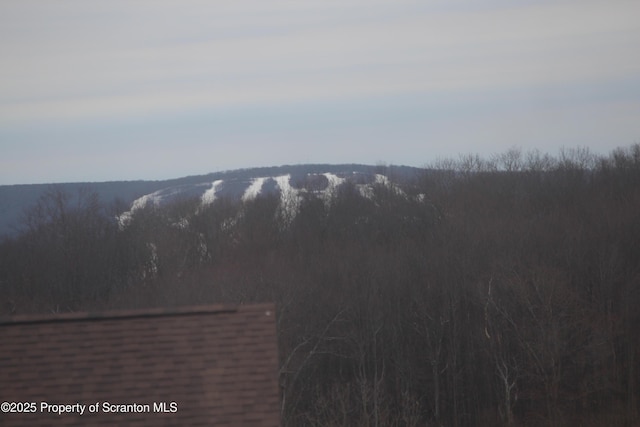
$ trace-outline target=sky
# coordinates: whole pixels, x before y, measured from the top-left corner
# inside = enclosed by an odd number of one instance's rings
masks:
[[[149,179],[158,180],[240,168],[306,163],[352,163],[424,166],[441,159],[476,153],[486,157],[515,147],[557,154],[561,148],[586,147],[599,155],[640,141],[640,2],[621,0],[468,0],[149,0],[89,2],[84,0],[1,0],[0,5],[0,185]]]

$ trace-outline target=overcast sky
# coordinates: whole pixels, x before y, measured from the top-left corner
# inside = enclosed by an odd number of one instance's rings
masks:
[[[422,166],[437,159],[475,152],[488,156],[514,146],[556,154],[561,147],[585,146],[602,155],[617,147],[640,142],[640,2],[619,0],[496,0],[474,1],[442,0],[241,0],[227,1],[183,0],[91,1],[81,0],[1,0],[0,5],[0,184],[172,178],[245,167],[306,163],[384,163]]]

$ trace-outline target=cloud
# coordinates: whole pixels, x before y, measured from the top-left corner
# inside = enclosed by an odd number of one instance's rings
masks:
[[[303,162],[389,162],[419,165],[434,157],[472,151],[496,152],[515,144],[552,151],[559,145],[591,144],[600,151],[637,141],[640,77],[640,3],[636,1],[542,0],[468,2],[464,0],[314,0],[304,1],[242,0],[230,2],[149,0],[117,2],[6,0],[0,3],[0,141],[3,151],[0,182],[35,182],[54,176],[77,177],[92,173],[91,181],[114,174],[114,163],[126,178],[162,178],[232,167]],[[31,163],[42,168],[37,178],[15,177]],[[158,153],[154,160],[137,158],[152,150]],[[180,158],[180,172],[168,167]]]
[[[110,3],[97,6],[77,1],[66,1],[57,6],[47,2],[30,3],[32,8],[14,2],[3,23],[11,22],[1,48],[5,58],[0,75],[0,115],[5,123],[35,120],[70,120],[113,116],[142,115],[225,106],[277,104],[314,100],[338,99],[447,90],[455,91],[512,86],[540,86],[565,82],[609,80],[640,73],[640,62],[636,57],[640,33],[634,17],[640,15],[640,7],[630,2],[559,2],[473,10],[460,1],[447,8],[439,1],[420,3],[361,2],[234,2],[230,5],[206,2],[136,2],[129,4]]]

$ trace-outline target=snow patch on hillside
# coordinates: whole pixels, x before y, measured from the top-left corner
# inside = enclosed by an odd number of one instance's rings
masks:
[[[328,186],[327,190],[330,191],[334,190],[334,189],[340,185],[345,182],[345,178],[338,177],[338,176],[332,173],[324,173],[323,175],[327,178],[328,182]]]
[[[255,199],[260,193],[265,182],[268,178],[264,177],[260,177],[252,179],[251,184],[245,191],[242,197],[242,201],[246,201]]]
[[[301,199],[300,192],[303,190],[298,190],[292,187],[290,182],[291,178],[290,174],[279,176],[274,178],[277,186],[280,190],[280,213],[286,224],[289,224],[295,217],[298,214],[301,203]]]
[[[387,176],[380,174],[376,174],[375,177],[375,181],[377,184],[381,184],[387,186],[391,185],[390,181]]]
[[[322,195],[325,204],[329,204],[333,198],[336,194],[338,187],[343,184],[347,180],[344,178],[342,178],[332,173],[324,173],[323,175],[328,179],[328,185]]]
[[[281,193],[294,193],[297,191],[291,186],[290,181],[291,175],[287,174],[288,175],[279,176],[274,178],[279,189],[280,189]]]
[[[159,205],[159,202],[161,198],[161,194],[163,190],[159,190],[153,193],[145,195],[137,199],[132,203],[130,212],[141,209],[152,203],[155,206]]]
[[[402,194],[404,194],[404,192],[386,176],[381,174],[375,174],[374,181],[374,185],[380,185],[386,187]],[[360,192],[361,196],[370,199],[374,198],[374,187],[369,184],[357,184],[357,188]]]
[[[331,205],[337,194],[340,187],[347,182],[354,182],[357,190],[363,197],[371,199],[374,197],[374,187],[383,186],[392,190],[399,194],[405,193],[384,174],[369,174],[357,171],[340,173],[330,172],[308,173],[306,182],[309,187],[298,188],[292,185],[292,174],[283,174],[279,176],[265,176],[230,181],[221,179],[195,184],[180,185],[166,188],[144,195],[133,201],[129,210],[116,217],[122,229],[131,223],[134,213],[146,207],[153,206],[158,207],[180,197],[197,197],[201,200],[198,209],[204,208],[214,203],[224,194],[232,194],[243,202],[251,201],[265,192],[271,192],[275,189],[279,192],[280,202],[278,213],[284,224],[290,224],[297,215],[305,194],[311,192],[322,199],[327,206]],[[183,223],[175,226],[184,226]],[[326,186],[323,182],[326,178]]]
[[[206,190],[203,194],[201,198],[201,202],[203,206],[209,205],[210,204],[214,202],[216,197],[216,193],[224,181],[222,180],[217,180],[212,183],[212,184],[210,189]]]
[[[134,212],[138,210],[143,209],[148,205],[151,204],[155,206],[159,206],[160,202],[164,196],[162,195],[168,190],[162,189],[150,194],[144,195],[140,197],[133,202],[129,211],[124,212],[117,217],[120,228],[123,228],[129,225],[132,219]]]

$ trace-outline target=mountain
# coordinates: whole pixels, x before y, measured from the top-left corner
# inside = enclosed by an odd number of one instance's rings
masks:
[[[92,183],[43,184],[0,186],[0,236],[13,236],[21,231],[21,217],[26,209],[35,205],[42,196],[53,187],[75,198],[80,191],[91,191],[97,194],[101,203],[106,206],[114,206],[123,225],[134,211],[150,204],[160,206],[173,201],[188,198],[199,198],[203,204],[211,203],[220,198],[243,199],[251,199],[261,194],[274,193],[299,195],[301,192],[330,193],[346,182],[353,182],[365,196],[372,184],[382,182],[390,184],[415,177],[422,169],[404,166],[377,166],[354,164],[331,165],[327,164],[306,164],[233,170],[160,181],[123,181]]]

